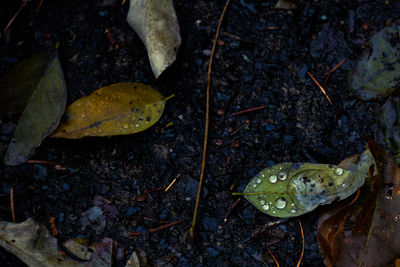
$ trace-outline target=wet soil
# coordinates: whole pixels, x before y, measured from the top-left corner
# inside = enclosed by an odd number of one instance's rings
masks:
[[[144,132],[134,135],[76,140],[45,139],[33,159],[57,162],[68,169],[60,170],[45,164],[24,164],[18,167],[0,166],[0,219],[11,221],[9,194],[12,186],[14,190],[16,220],[21,222],[30,217],[47,225],[50,217],[54,217],[62,240],[79,237],[97,241],[107,236],[118,242],[119,255],[114,255],[115,266],[122,266],[131,252],[138,248],[145,251],[150,266],[274,266],[266,247],[271,249],[282,266],[295,266],[301,254],[301,238],[298,220],[304,225],[305,251],[302,266],[322,266],[323,262],[316,239],[317,219],[322,207],[312,213],[277,224],[252,239],[252,233],[277,220],[262,213],[243,200],[232,210],[226,222],[224,218],[237,198],[231,195],[232,191],[242,191],[251,178],[263,168],[283,161],[300,162],[339,163],[344,157],[364,151],[365,142],[359,135],[374,136],[376,131],[376,114],[381,102],[361,102],[350,96],[347,87],[347,75],[362,51],[367,49],[370,37],[392,20],[400,17],[400,3],[395,1],[296,1],[298,8],[290,11],[273,9],[275,1],[258,1],[242,0],[232,1],[223,24],[217,55],[213,65],[209,146],[205,182],[200,203],[196,243],[189,243],[187,236],[196,196],[201,159],[205,111],[205,92],[209,54],[224,1],[174,1],[179,19],[183,41],[177,61],[159,80],[154,79],[144,45],[126,22],[127,4],[122,7],[120,1],[44,1],[40,11],[36,10],[40,1],[33,0],[24,8],[7,33],[1,33],[0,52],[0,76],[4,75],[14,64],[26,58],[59,45],[58,50],[68,89],[68,104],[100,87],[119,82],[140,82],[151,85],[165,95],[176,94],[167,104],[164,114],[158,123]],[[322,84],[330,69],[345,58],[347,62],[332,75],[326,90],[333,102],[332,107],[323,94],[307,75],[309,70]],[[83,227],[85,213],[96,205],[102,209],[106,223],[104,228],[93,225]],[[19,7],[19,1],[2,1],[0,5],[0,24],[3,28]],[[24,265],[2,249],[0,255],[3,266]],[[9,139],[10,118],[3,118],[0,125],[3,145]],[[178,173],[183,174],[168,192],[155,191],[140,199],[146,191],[167,186]],[[151,233],[148,229],[185,218],[189,220],[172,227]],[[265,105],[264,109],[232,117],[235,112]],[[112,44],[105,31],[112,33],[118,45]],[[127,236],[133,232],[144,232],[138,236]]]

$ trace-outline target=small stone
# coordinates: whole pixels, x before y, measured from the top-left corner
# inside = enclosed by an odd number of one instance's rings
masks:
[[[70,189],[70,185],[68,183],[64,183],[62,186],[62,189],[65,191],[69,191]]]
[[[272,131],[276,130],[276,126],[273,124],[267,124],[266,127],[266,131]]]

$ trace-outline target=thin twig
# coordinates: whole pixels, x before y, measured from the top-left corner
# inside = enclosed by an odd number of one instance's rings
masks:
[[[324,89],[320,84],[313,76],[310,72],[307,72],[307,73],[310,77],[316,84],[320,89],[326,97],[330,104],[333,106],[333,104],[329,97]]]
[[[273,259],[277,267],[281,266],[279,264],[279,263],[270,249],[267,247],[267,248],[269,252],[269,253]]]
[[[16,223],[15,216],[14,201],[14,191],[13,187],[11,187],[10,192],[10,201],[12,218],[14,223]]]
[[[50,217],[49,222],[49,223],[51,227],[52,232],[52,236],[57,236],[59,233],[58,229],[56,228],[55,219],[57,218],[53,217]]]
[[[40,0],[40,2],[36,10],[36,12],[40,12],[39,11],[43,4],[44,0]]]
[[[152,233],[153,233],[160,230],[171,227],[182,222],[186,221],[188,219],[182,219],[177,221],[164,225],[163,225],[159,227],[150,229],[149,232]]]
[[[241,200],[241,198],[238,198],[233,204],[229,210],[226,214],[225,219],[224,217],[224,222],[227,222],[228,220],[228,218],[232,210],[238,205]]]
[[[224,8],[220,17],[216,32],[215,38],[213,44],[209,62],[208,71],[207,81],[206,100],[206,109],[205,128],[202,159],[201,167],[201,171],[199,179],[199,182],[194,211],[192,222],[192,224],[189,230],[189,236],[192,241],[194,241],[195,237],[194,233],[195,229],[198,209],[199,204],[202,185],[204,176],[206,161],[206,157],[208,137],[209,123],[210,90],[211,80],[212,64],[216,49],[220,31],[223,19],[230,1],[231,0],[226,0]]]
[[[22,0],[21,6],[20,7],[12,18],[4,29],[4,32],[6,32],[11,25],[22,10],[30,0]]]
[[[43,164],[56,165],[60,165],[59,163],[50,161],[38,160],[27,160],[26,163],[35,164]]]
[[[166,224],[159,227],[150,229],[149,232],[152,233],[153,233],[160,230],[171,227],[184,221],[189,220],[187,219],[183,219],[170,223]],[[142,231],[144,232],[135,232],[129,233],[126,235],[131,236],[138,236],[146,232]]]
[[[250,112],[251,112],[264,109],[268,107],[267,105],[264,105],[262,106],[251,108],[237,112],[232,114],[232,116],[235,116],[243,114]]]
[[[302,225],[300,220],[298,220],[300,227],[302,239],[302,250],[301,255],[297,264],[297,267],[299,267],[302,261],[304,255],[305,245],[304,233],[303,230]]]
[[[173,185],[181,175],[181,173],[179,173],[169,185],[165,188],[164,192],[167,192]]]
[[[324,88],[326,88],[328,82],[331,75],[339,68],[348,60],[346,59],[343,60],[336,65],[336,66],[331,69],[327,76],[325,81]]]

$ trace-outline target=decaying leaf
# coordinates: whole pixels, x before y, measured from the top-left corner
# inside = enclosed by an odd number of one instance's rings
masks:
[[[0,113],[8,113],[13,115],[20,116],[31,98],[32,94],[37,88],[37,86],[50,60],[50,55],[45,53],[41,53],[23,61],[15,65],[0,81]]]
[[[262,212],[271,216],[284,218],[298,216],[309,212],[321,205],[329,204],[336,200],[345,199],[354,193],[357,189],[363,185],[368,172],[369,166],[373,163],[373,159],[369,152],[364,152],[357,165],[351,166],[350,171],[336,165],[304,163],[281,163],[267,168],[263,170],[254,177],[247,186],[245,190],[245,198],[258,209]]]
[[[372,176],[371,182],[369,187],[364,187],[358,200],[347,205],[332,214],[323,214],[320,219],[317,236],[319,245],[325,256],[327,266],[390,266],[394,264],[396,259],[400,253],[400,241],[399,237],[400,227],[400,170],[393,160],[390,159],[381,147],[371,140],[369,140],[368,145],[375,159],[378,171],[377,175]]]
[[[178,20],[174,9],[172,0],[130,0],[130,6],[127,18],[128,23],[137,33],[146,47],[153,72],[156,78],[169,66],[175,61],[177,53],[181,44],[181,40]]]
[[[391,154],[395,156],[393,158],[397,164],[400,164],[400,97],[389,97],[383,106],[378,119],[379,123],[383,129],[381,141],[386,144],[386,146]]]
[[[111,257],[112,239],[106,238],[101,242],[93,245],[89,248],[80,244],[72,239],[63,244],[69,248],[68,252],[72,254],[76,259],[67,256],[66,253],[60,253],[60,249],[57,244],[57,239],[51,236],[45,226],[37,223],[33,219],[29,219],[19,224],[0,221],[0,245],[8,251],[16,256],[29,266],[58,266],[62,267],[67,266],[111,266]]]
[[[386,27],[375,35],[371,40],[372,46],[372,51],[366,51],[357,64],[354,70],[350,73],[349,78],[350,91],[357,97],[363,100],[371,100],[390,95],[394,91],[400,86],[400,20],[390,26]]]
[[[165,104],[165,100],[162,95],[152,88],[146,85],[138,83],[118,83],[98,89],[91,94],[76,101],[67,108],[65,116],[62,120],[59,128],[53,133],[52,137],[74,139],[81,138],[87,136],[102,136],[125,135],[140,132],[145,130],[157,122],[161,117]]]
[[[136,252],[134,251],[129,258],[125,267],[140,267],[139,257],[138,256]]]
[[[57,126],[66,106],[66,87],[62,69],[56,53],[50,56],[43,54],[30,59],[26,63],[16,66],[10,73],[10,77],[5,79],[7,82],[6,90],[12,90],[6,94],[11,94],[14,89],[18,92],[22,90],[26,90],[29,99],[20,118],[4,159],[5,164],[14,166],[23,163],[34,153],[34,149],[40,145],[43,139],[49,135]],[[20,108],[23,102],[13,101],[10,99],[11,109]],[[17,71],[33,71],[32,76],[22,73],[19,80]]]
[[[296,7],[296,4],[292,3],[291,1],[285,0],[278,0],[274,7],[274,8],[279,9],[284,9],[288,10],[297,8]]]

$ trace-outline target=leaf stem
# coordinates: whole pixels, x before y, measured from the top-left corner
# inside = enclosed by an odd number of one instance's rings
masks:
[[[175,94],[173,94],[169,96],[165,98],[164,97],[164,101],[167,101],[173,98],[174,96],[175,98]]]

